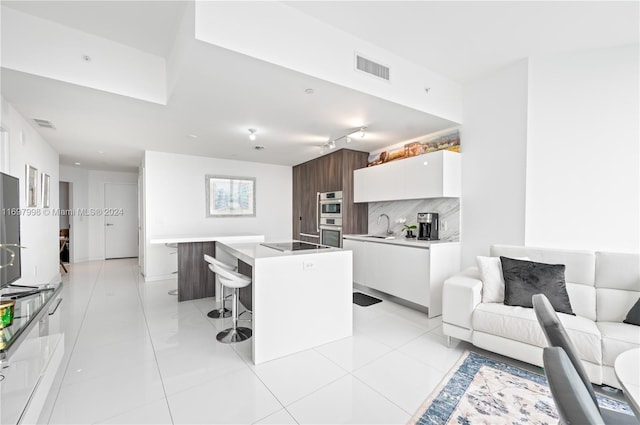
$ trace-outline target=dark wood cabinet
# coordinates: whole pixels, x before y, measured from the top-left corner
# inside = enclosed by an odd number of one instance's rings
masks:
[[[293,238],[310,242],[319,243],[318,217],[318,192],[343,191],[343,233],[348,234],[366,233],[368,226],[368,207],[366,203],[354,204],[353,199],[353,171],[367,166],[368,153],[346,149],[342,149],[316,159],[298,165],[293,167],[293,219],[292,224]]]

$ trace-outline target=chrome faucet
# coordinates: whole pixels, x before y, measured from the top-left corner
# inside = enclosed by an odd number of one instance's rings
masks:
[[[387,229],[386,231],[387,235],[390,235],[394,233],[390,230],[390,219],[388,215],[384,213],[382,214],[380,214],[377,221],[377,224],[381,224],[380,223],[381,218],[386,217],[387,221]]]

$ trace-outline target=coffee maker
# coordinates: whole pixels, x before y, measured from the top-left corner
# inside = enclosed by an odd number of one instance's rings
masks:
[[[418,240],[438,240],[438,228],[439,222],[437,213],[417,213],[417,221],[419,233],[418,236]]]

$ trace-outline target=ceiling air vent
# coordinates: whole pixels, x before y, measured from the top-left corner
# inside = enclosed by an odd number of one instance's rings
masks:
[[[390,81],[390,71],[389,67],[383,65],[375,62],[360,55],[356,53],[356,69],[358,70],[382,79],[386,81]]]
[[[33,118],[34,121],[39,127],[44,128],[55,129],[55,128],[51,122],[47,120]]]

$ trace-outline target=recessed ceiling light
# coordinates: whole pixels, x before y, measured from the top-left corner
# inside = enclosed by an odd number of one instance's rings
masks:
[[[249,138],[251,141],[255,141],[256,139],[256,130],[252,128],[248,129],[249,133]]]
[[[96,151],[100,154],[104,154],[106,152],[102,150],[100,150]]]
[[[189,134],[188,137],[194,139],[198,138],[198,136],[194,134]]]
[[[305,89],[305,93],[308,94],[314,94],[314,89],[310,88],[306,88],[308,89]]]
[[[77,165],[81,165],[81,163],[80,162],[76,162],[73,164]]]

